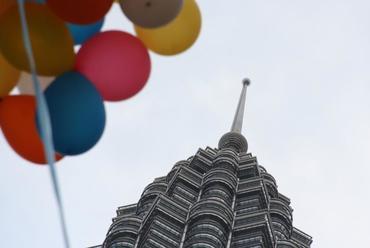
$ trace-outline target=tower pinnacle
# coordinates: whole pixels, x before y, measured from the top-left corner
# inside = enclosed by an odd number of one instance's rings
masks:
[[[231,130],[231,132],[234,132],[241,133],[242,129],[244,114],[244,112],[246,100],[247,87],[250,85],[250,80],[246,78],[246,79],[243,80],[243,86],[239,101],[235,115]]]
[[[218,145],[219,149],[228,148],[232,149],[240,153],[241,152],[246,152],[248,148],[248,144],[246,138],[241,134],[244,115],[244,113],[246,98],[247,88],[249,84],[250,86],[250,80],[248,79],[244,79],[243,82],[243,86],[239,101],[233,122],[231,129],[231,131],[223,135],[220,140]]]

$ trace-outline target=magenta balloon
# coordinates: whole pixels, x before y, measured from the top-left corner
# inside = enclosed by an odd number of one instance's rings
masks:
[[[148,50],[140,40],[134,36],[125,32],[119,31],[106,31],[96,35],[84,43],[77,54],[76,65],[76,69],[90,80],[96,87],[104,99],[108,101],[117,101],[127,99],[133,96],[143,88],[149,77],[151,69],[151,64]]]

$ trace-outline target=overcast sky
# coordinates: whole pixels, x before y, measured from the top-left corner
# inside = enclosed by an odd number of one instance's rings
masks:
[[[203,32],[196,44],[184,54],[172,57],[161,57],[151,53],[153,68],[150,80],[142,92],[128,101],[106,104],[107,122],[105,133],[96,147],[85,154],[65,159],[57,165],[62,190],[72,248],[81,248],[102,243],[117,207],[137,201],[144,187],[156,177],[165,175],[176,162],[195,154],[199,147],[216,147],[219,139],[230,127],[240,91],[242,77],[248,77],[253,81],[248,93],[244,133],[249,143],[249,150],[276,179],[281,193],[291,198],[294,211],[294,225],[313,236],[315,248],[331,248],[366,247],[370,244],[370,201],[369,197],[370,181],[370,112],[370,2],[365,0],[316,0],[304,1],[282,0],[234,0],[230,1],[198,0],[203,16]],[[16,156],[1,135],[0,140],[0,227],[1,247],[14,248],[32,247],[39,248],[63,248],[56,205],[47,168],[32,165]],[[115,5],[108,15],[104,28],[132,31],[132,26]]]

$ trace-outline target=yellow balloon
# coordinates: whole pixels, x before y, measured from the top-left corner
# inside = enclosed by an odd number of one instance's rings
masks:
[[[8,63],[6,59],[0,54],[0,98],[1,98],[9,94],[9,93],[14,87],[16,85],[20,75],[20,71],[18,70]]]
[[[45,4],[26,3],[25,7],[28,24],[29,33],[38,74],[47,76],[58,75],[73,68],[75,56],[73,48],[73,41],[71,35],[68,30],[65,23],[52,13]],[[19,13],[17,4],[7,10],[0,18],[0,49],[3,55],[12,65],[21,70],[30,71],[29,65],[22,39],[22,32]]]
[[[198,6],[194,0],[185,0],[184,5],[178,16],[170,23],[162,27],[151,29],[143,28],[135,25],[135,29],[137,35],[150,50],[162,55],[173,55],[181,53],[191,47],[198,37],[201,29],[201,14]]]
[[[33,82],[32,75],[26,72],[22,72],[19,80],[18,81],[17,87],[21,95],[35,95],[34,89],[33,86]],[[55,77],[47,76],[38,76],[38,78],[41,88],[43,91],[54,81]]]

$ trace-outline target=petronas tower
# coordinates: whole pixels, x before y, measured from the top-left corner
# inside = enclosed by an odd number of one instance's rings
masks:
[[[145,188],[138,203],[118,208],[117,215],[109,229],[103,245],[96,247],[109,248],[276,248],[309,248],[312,242],[311,237],[293,226],[292,208],[290,206],[290,199],[278,191],[276,181],[263,167],[258,164],[256,157],[247,152],[248,148],[247,140],[241,133],[248,81],[244,79],[242,92],[231,130],[221,138],[217,148],[199,149],[195,155],[186,160],[180,161],[174,165],[170,172],[165,176],[157,178]]]

